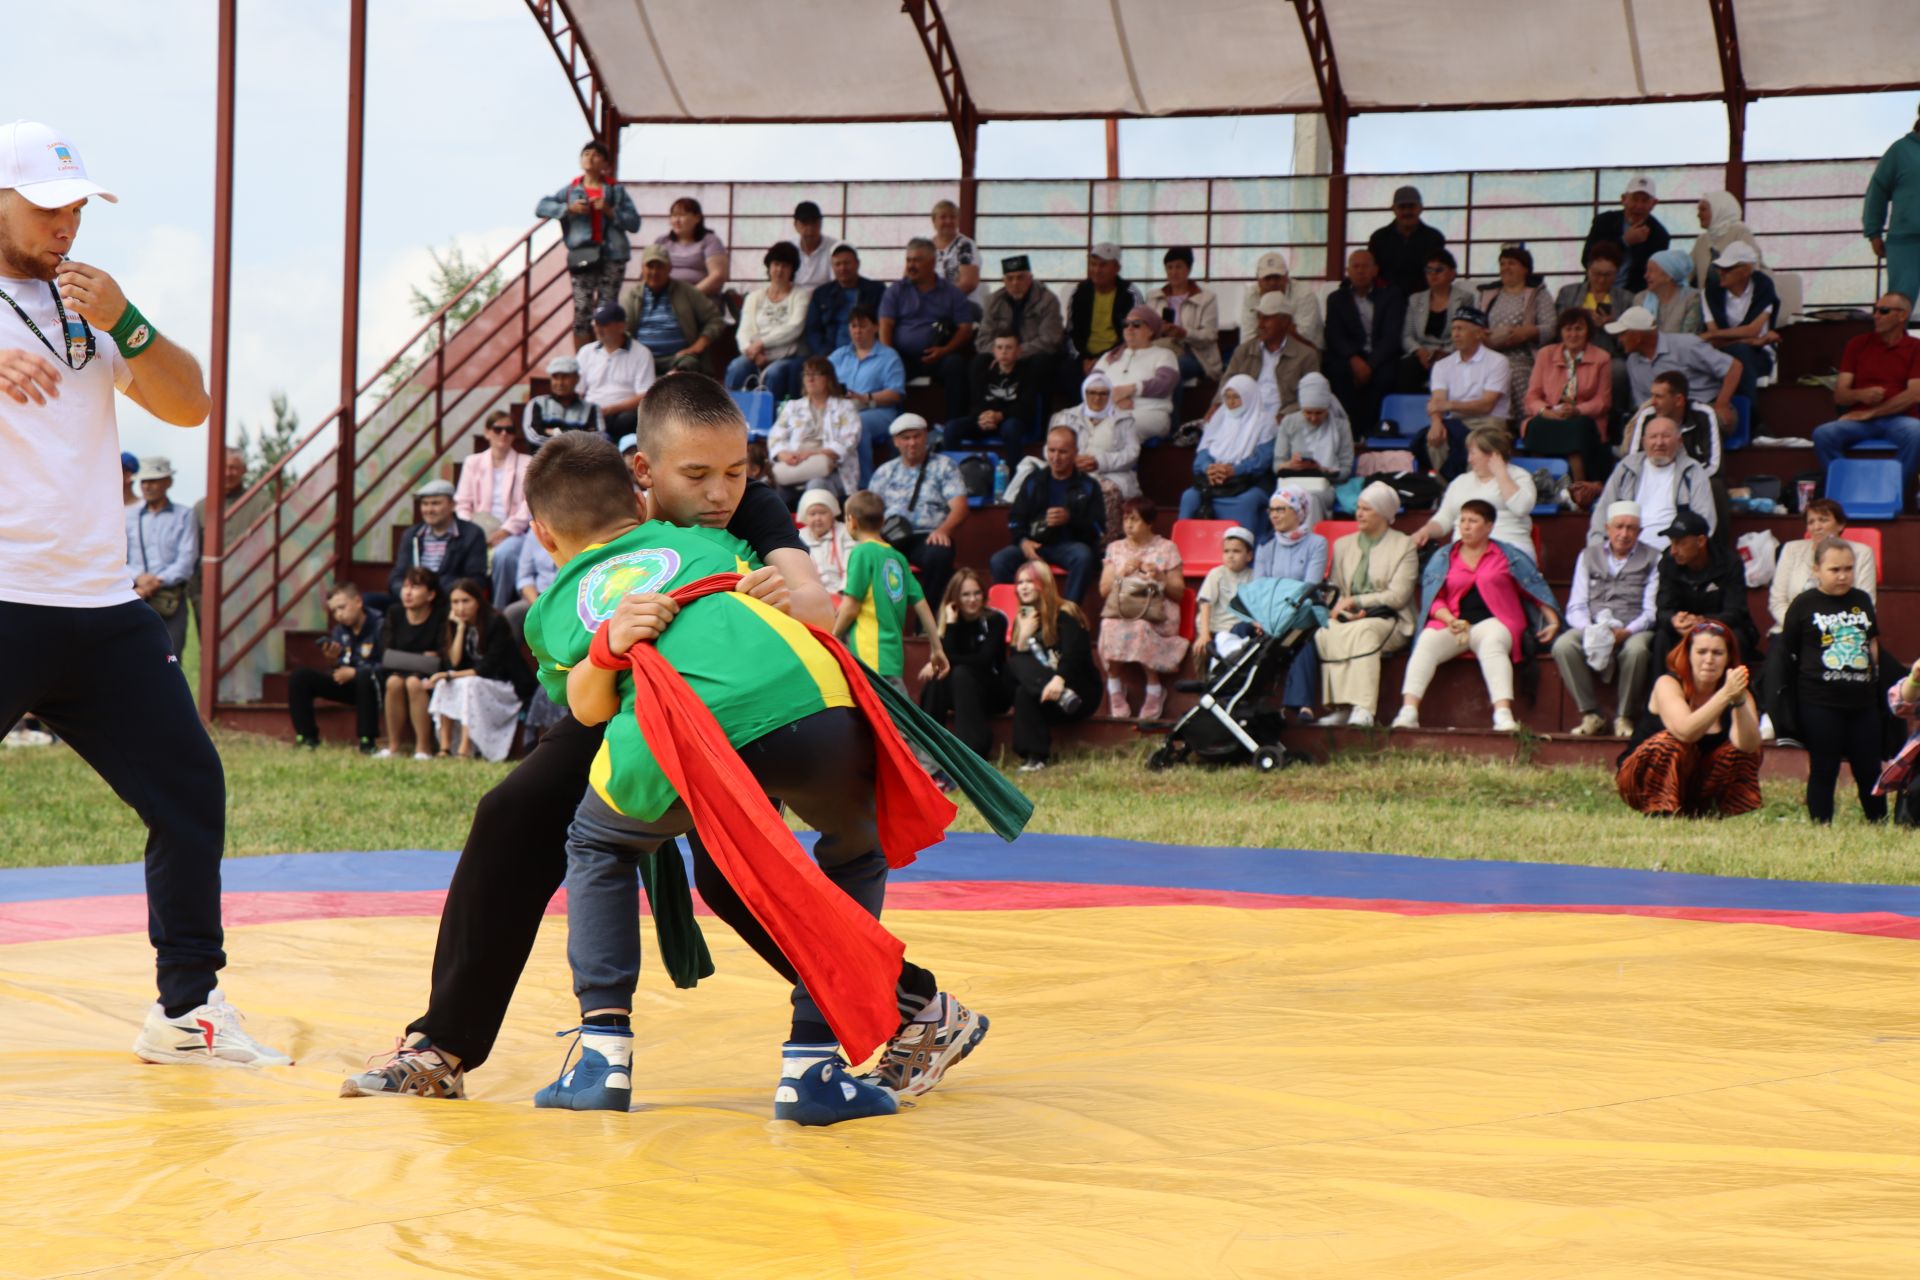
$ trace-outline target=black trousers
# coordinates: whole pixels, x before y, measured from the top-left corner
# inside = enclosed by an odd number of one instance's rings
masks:
[[[553,726],[515,770],[481,799],[446,898],[436,946],[428,1011],[407,1028],[458,1056],[466,1067],[479,1067],[489,1055],[535,941],[545,909],[565,878],[567,833],[603,737],[602,726],[585,727],[569,716]],[[707,906],[788,982],[798,981],[794,968],[713,864],[695,837],[688,838],[694,853],[694,884]],[[924,971],[907,965],[901,982],[917,991],[925,987]],[[847,790],[846,760],[834,762],[838,789]],[[753,769],[755,740],[741,754]]]
[[[992,745],[991,717],[1007,709],[1010,701],[1009,691],[1001,674],[991,669],[955,664],[946,678],[928,682],[922,687],[921,706],[930,715],[943,723],[951,712],[954,736],[982,759],[990,758]]]
[[[1807,805],[1810,818],[1817,823],[1830,823],[1834,817],[1836,785],[1840,763],[1845,758],[1852,775],[1864,815],[1869,821],[1882,822],[1887,814],[1887,799],[1872,793],[1881,765],[1881,721],[1876,709],[1871,705],[1864,709],[1833,709],[1800,699],[1797,707],[1798,735],[1809,754]]]
[[[1025,660],[1008,663],[1008,680],[1012,687],[1013,720],[1012,743],[1015,752],[1025,759],[1049,760],[1051,751],[1051,724],[1068,723],[1090,717],[1099,704],[1101,692],[1097,687],[1091,691],[1080,691],[1081,701],[1075,713],[1070,715],[1062,709],[1059,701],[1042,702],[1041,696],[1054,674],[1037,661]]]
[[[320,738],[314,708],[316,698],[353,706],[356,711],[356,735],[362,739],[373,739],[379,735],[380,687],[372,668],[356,668],[353,680],[345,684],[336,683],[330,671],[302,668],[289,673],[289,711],[295,733],[304,738],[316,740]]]
[[[151,943],[156,951],[159,998],[168,1009],[204,1004],[225,962],[220,903],[225,791],[222,763],[202,723],[161,618],[145,603],[137,601],[104,608],[65,608],[0,603],[0,736],[28,712],[35,715],[79,754],[141,819],[149,831],[144,860]]]
[[[903,550],[911,565],[920,571],[921,585],[924,594],[930,605],[940,601],[953,572],[955,561],[955,548],[950,539],[945,546],[932,543],[927,533],[916,533]]]

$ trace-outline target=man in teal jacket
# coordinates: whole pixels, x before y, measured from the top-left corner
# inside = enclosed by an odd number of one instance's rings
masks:
[[[1885,257],[1888,265],[1887,291],[1898,293],[1912,301],[1920,289],[1920,120],[1914,129],[1893,143],[1880,160],[1869,183],[1863,205],[1864,231],[1877,257]],[[1888,216],[1889,201],[1892,205],[1891,222]]]

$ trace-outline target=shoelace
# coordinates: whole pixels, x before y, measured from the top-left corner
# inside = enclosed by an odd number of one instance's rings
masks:
[[[444,1058],[429,1046],[412,1046],[407,1044],[404,1036],[397,1036],[392,1050],[384,1054],[376,1053],[368,1056],[364,1063],[366,1069],[375,1069],[377,1059],[385,1059],[377,1064],[380,1069],[389,1069],[396,1065],[405,1057],[425,1057],[429,1055],[443,1066],[449,1066]]]

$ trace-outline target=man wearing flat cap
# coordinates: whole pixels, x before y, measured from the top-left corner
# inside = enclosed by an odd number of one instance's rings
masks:
[[[1631,737],[1637,717],[1646,705],[1654,672],[1654,629],[1657,617],[1659,551],[1641,540],[1641,506],[1633,501],[1617,501],[1605,509],[1605,540],[1586,547],[1578,559],[1568,598],[1565,629],[1554,641],[1551,652],[1565,687],[1577,703],[1583,716],[1573,734],[1590,737],[1607,732],[1608,722],[1602,715],[1596,686],[1617,673],[1617,694],[1613,731],[1616,736]]]
[[[437,574],[443,598],[461,579],[471,578],[490,583],[487,565],[487,536],[478,525],[457,518],[455,511],[456,487],[448,481],[436,479],[415,490],[421,521],[405,532],[389,577],[388,592],[396,602],[406,570],[417,565]]]
[[[1403,185],[1396,190],[1393,199],[1393,220],[1373,232],[1368,241],[1382,280],[1398,289],[1404,299],[1425,288],[1425,268],[1435,251],[1445,248],[1445,234],[1422,220],[1423,201],[1420,191],[1411,185]]]
[[[531,398],[525,411],[522,430],[527,441],[535,450],[562,432],[575,430],[604,431],[598,407],[580,393],[581,367],[575,356],[557,355],[550,359],[546,368],[550,388],[548,393]]]
[[[975,334],[976,357],[972,368],[974,389],[977,396],[982,378],[993,359],[993,341],[1005,333],[1020,338],[1020,364],[1023,374],[1039,387],[1048,386],[1064,344],[1065,327],[1061,303],[1050,287],[1036,280],[1027,255],[1014,255],[1001,260],[1001,287],[991,293]]]

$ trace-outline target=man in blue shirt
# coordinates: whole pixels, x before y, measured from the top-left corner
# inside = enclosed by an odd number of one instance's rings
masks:
[[[829,355],[850,343],[849,324],[854,309],[862,306],[877,317],[884,294],[884,286],[859,274],[859,255],[852,245],[842,243],[831,254],[831,280],[816,287],[810,300],[805,325],[805,340],[810,355]]]
[[[174,479],[170,461],[162,456],[142,459],[135,477],[144,501],[127,511],[128,565],[135,591],[161,617],[176,656],[182,654],[188,618],[185,588],[199,560],[199,531],[190,509],[174,505],[167,496]]]
[[[332,586],[325,601],[332,623],[325,639],[316,643],[331,665],[326,671],[305,666],[289,672],[288,701],[297,746],[317,748],[321,742],[313,704],[316,698],[355,706],[358,747],[362,755],[373,755],[378,728],[380,701],[377,669],[381,661],[383,613],[366,607],[360,589],[348,580]]]
[[[916,237],[907,244],[905,277],[887,287],[879,313],[881,343],[899,352],[909,379],[927,375],[942,387],[946,402],[945,420],[957,419],[966,412],[969,387],[969,354],[972,349],[975,309],[970,299],[952,284],[939,278],[935,268],[936,251],[931,239]]]
[[[875,315],[863,306],[854,308],[848,323],[850,341],[829,356],[837,379],[860,414],[862,426],[860,445],[860,475],[863,486],[873,472],[873,444],[886,438],[904,400],[906,377],[902,360],[897,352],[879,342],[879,328]]]

